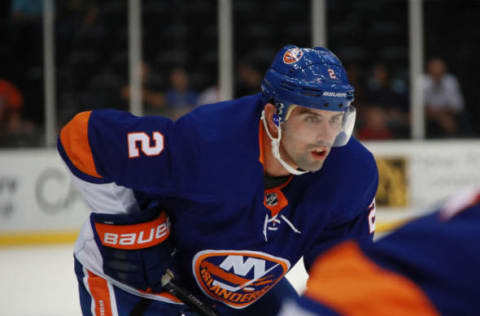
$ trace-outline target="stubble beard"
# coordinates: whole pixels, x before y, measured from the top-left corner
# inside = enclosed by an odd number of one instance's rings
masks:
[[[314,161],[311,155],[311,150],[319,146],[312,144],[307,146],[305,150],[297,153],[287,146],[286,142],[295,142],[295,137],[293,137],[288,133],[287,128],[284,128],[282,132],[283,132],[283,136],[281,142],[282,145],[280,150],[282,155],[287,159],[284,160],[292,162],[299,168],[305,171],[314,172],[319,171],[323,166],[325,159]]]
[[[306,171],[315,172],[319,170],[323,167],[324,161],[325,160],[313,161],[309,158],[310,154],[310,152],[306,153],[303,153],[297,154],[294,160],[298,167]]]

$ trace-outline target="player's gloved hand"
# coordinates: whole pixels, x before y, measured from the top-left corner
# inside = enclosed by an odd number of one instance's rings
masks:
[[[121,214],[117,215],[92,213],[90,219],[94,234],[102,256],[104,273],[114,279],[138,289],[156,292],[162,292],[161,279],[167,268],[172,270],[174,247],[170,238],[170,223],[166,213],[156,208],[152,208],[139,214]]]

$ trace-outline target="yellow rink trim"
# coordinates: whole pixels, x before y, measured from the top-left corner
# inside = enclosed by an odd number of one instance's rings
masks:
[[[376,223],[375,233],[385,233],[390,232],[402,226],[411,220],[412,219],[401,219],[403,220],[399,220],[387,222],[380,222]]]
[[[79,231],[49,231],[48,232],[42,231],[22,232],[0,233],[0,247],[13,246],[34,245],[57,244],[61,244],[74,243],[77,237],[78,237]]]
[[[46,232],[42,231],[33,232],[12,232],[7,234],[3,233],[0,233],[0,247],[14,246],[33,245],[60,244],[65,244],[74,243],[80,231],[50,231]],[[384,233],[389,232],[404,224],[408,220],[397,220],[399,221],[383,222],[376,223],[376,233]]]

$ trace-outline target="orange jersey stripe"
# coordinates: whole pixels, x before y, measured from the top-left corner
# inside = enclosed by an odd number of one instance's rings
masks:
[[[265,135],[264,129],[264,125],[263,127],[262,121],[260,121],[259,126],[259,162],[263,165],[265,164],[264,149],[264,133]]]
[[[354,242],[346,242],[334,248],[323,256],[314,264],[307,286],[306,296],[322,303],[343,315],[356,316],[378,316],[382,315],[397,316],[409,315],[438,316],[439,314],[419,286],[403,276],[386,270],[378,266],[362,253],[359,247]]]
[[[92,298],[95,302],[95,315],[110,316],[112,315],[110,296],[108,288],[107,281],[104,279],[88,271],[88,284],[89,288]]]
[[[93,177],[102,178],[97,172],[88,138],[88,122],[91,114],[91,110],[86,112],[82,112],[76,115],[60,132],[60,141],[67,155],[74,166],[84,173]]]
[[[2,102],[2,106],[4,106],[9,110],[20,110],[23,106],[23,97],[20,91],[11,83],[5,80],[0,80],[0,93],[5,100]]]

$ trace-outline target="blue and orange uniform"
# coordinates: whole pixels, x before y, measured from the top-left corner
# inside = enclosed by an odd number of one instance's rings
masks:
[[[373,213],[372,205],[378,181],[375,162],[369,151],[353,138],[345,147],[333,148],[322,169],[316,173],[294,176],[278,187],[265,189],[262,152],[260,116],[262,108],[259,94],[228,102],[200,107],[176,122],[160,117],[138,117],[122,112],[107,110],[80,113],[61,131],[58,148],[92,211],[101,213],[134,212],[150,199],[158,201],[171,218],[173,238],[180,250],[176,264],[189,288],[209,298],[224,303],[225,309],[246,307],[278,282],[302,256],[308,269],[316,256],[331,243],[348,236],[371,239],[369,218]],[[89,223],[85,223],[75,248],[75,258],[90,272],[105,278]],[[233,289],[255,278],[250,276],[258,266],[266,264],[259,271],[270,278],[232,292],[244,295],[227,298],[232,291],[226,290],[222,294],[211,282],[226,280]],[[244,258],[240,265],[247,267],[252,261],[252,270],[240,277],[234,262],[229,265],[231,272],[221,266],[229,258]],[[209,271],[215,280],[207,278],[203,270]]]
[[[177,249],[174,265],[184,287],[215,308],[222,315],[274,315],[279,309],[284,296],[297,295],[284,277],[291,267],[303,257],[307,271],[318,255],[333,244],[346,238],[354,238],[361,243],[370,243],[373,237],[375,208],[374,199],[378,183],[377,167],[372,154],[354,138],[345,138],[341,147],[333,147],[320,170],[278,180],[266,177],[264,165],[266,131],[261,119],[266,102],[265,93],[199,107],[174,122],[160,116],[140,117],[114,110],[99,110],[77,114],[60,132],[58,150],[69,169],[77,186],[82,192],[91,211],[100,214],[139,214],[154,202],[165,211],[169,219],[166,227],[154,226],[145,228],[156,230],[159,238],[168,232]],[[114,313],[131,313],[133,305],[145,314],[177,315],[179,310],[187,314],[186,308],[176,298],[166,294],[141,291],[118,281],[105,273],[99,244],[91,223],[85,222],[75,247],[76,269],[80,287],[82,307],[85,316],[109,309]],[[290,46],[283,49],[274,63],[283,72],[300,80],[290,82],[289,90],[282,93],[284,76],[272,71],[268,78],[269,98],[287,99],[296,95],[292,83],[299,85],[299,101],[345,113],[352,99],[343,69],[335,56],[323,48],[305,49]],[[151,235],[111,234],[105,239],[113,245],[143,242]],[[344,137],[352,132],[351,121],[346,120]],[[324,87],[312,97],[312,88]]]
[[[478,246],[480,239],[480,188],[465,191],[450,198],[443,207],[431,214],[411,222],[392,234],[382,239],[369,248],[350,241],[339,244],[318,258],[313,266],[305,295],[295,304],[291,302],[284,307],[281,315],[312,316],[316,315],[329,316],[351,315],[355,316],[398,315],[426,316],[449,315],[478,315],[480,310],[480,291],[477,285],[480,281],[478,270],[480,263],[480,254]]]

